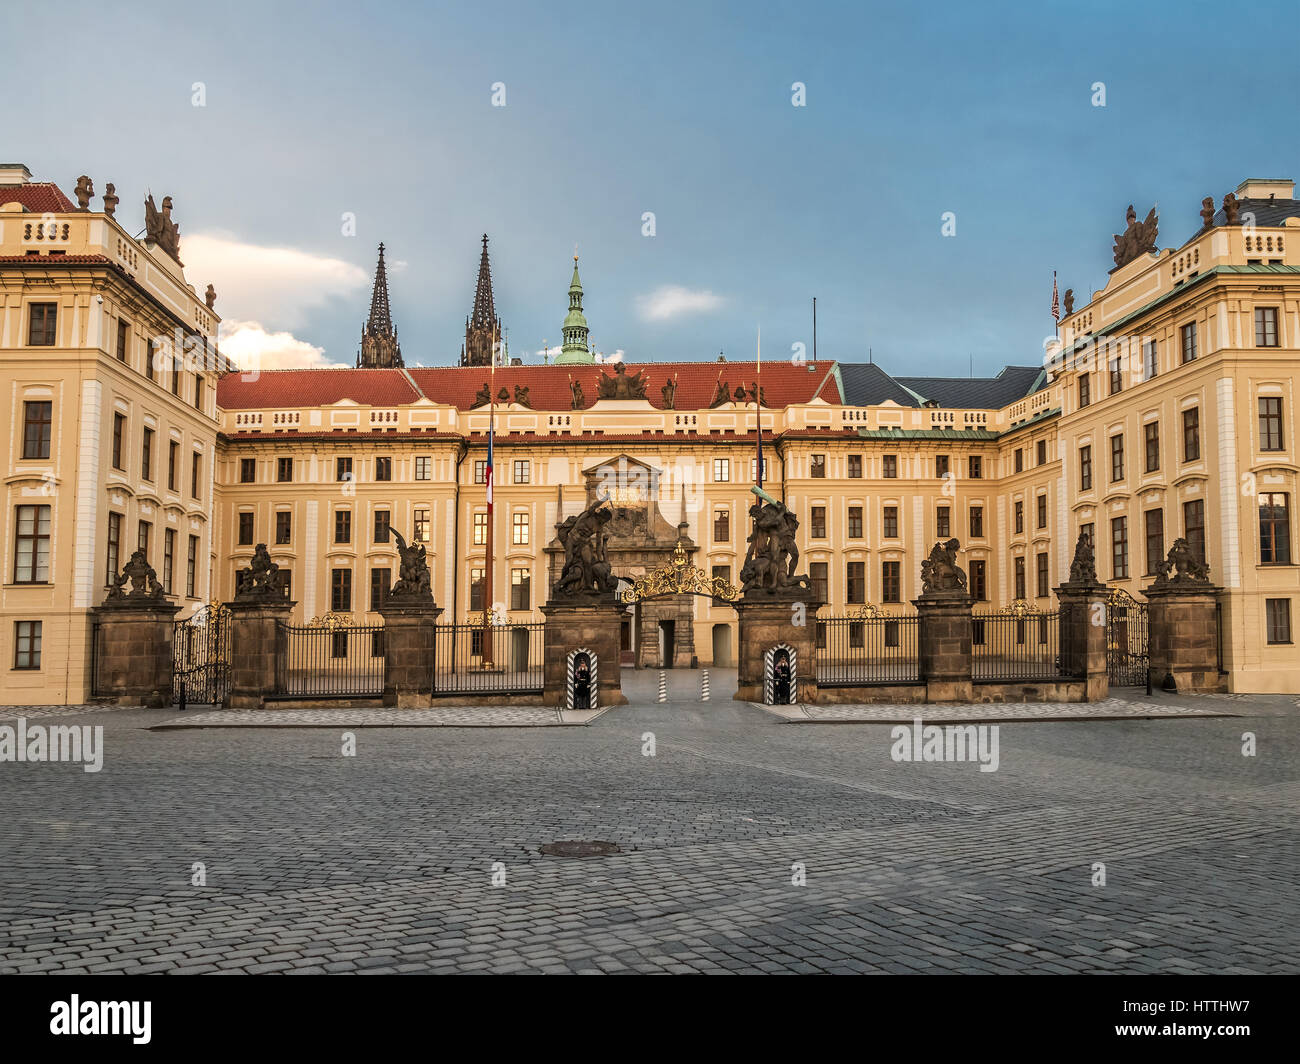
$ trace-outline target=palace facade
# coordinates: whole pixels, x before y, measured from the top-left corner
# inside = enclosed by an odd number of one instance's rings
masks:
[[[1050,611],[1081,530],[1093,535],[1101,579],[1138,597],[1176,537],[1188,538],[1222,588],[1222,666],[1234,691],[1300,691],[1293,627],[1300,573],[1292,543],[1297,464],[1294,411],[1300,335],[1300,210],[1289,181],[1247,181],[1176,250],[1133,246],[1087,303],[1067,310],[1048,356],[984,379],[891,376],[879,365],[839,360],[758,365],[752,362],[599,363],[589,349],[577,261],[569,287],[563,351],[553,365],[524,365],[503,355],[485,242],[459,366],[422,367],[402,363],[381,258],[357,367],[234,373],[214,359],[173,368],[156,337],[205,348],[219,319],[187,282],[156,218],[152,238],[134,241],[108,212],[77,208],[59,190],[14,167],[0,170],[0,371],[12,413],[5,447],[7,568],[0,604],[0,653],[13,703],[79,702],[89,694],[89,612],[133,548],[142,548],[183,613],[233,595],[235,576],[262,542],[282,569],[298,622],[333,612],[372,622],[397,569],[395,533],[425,543],[444,620],[473,621],[487,607],[501,624],[538,620],[562,559],[554,527],[608,491],[617,513],[607,530],[613,571],[630,581],[680,559],[735,584],[745,557],[762,419],[763,487],[798,513],[800,565],[834,616],[866,606],[905,613],[919,590],[919,565],[935,540],[958,538],[978,609],[1015,602]],[[625,664],[731,666],[736,654],[736,612],[720,599],[675,596],[630,605],[621,623]],[[493,553],[489,596],[487,502],[488,424],[495,409]],[[1124,239],[1146,240],[1136,222]]]

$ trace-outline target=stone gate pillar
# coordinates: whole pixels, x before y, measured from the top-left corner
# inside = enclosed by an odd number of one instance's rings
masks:
[[[598,706],[603,707],[628,703],[621,689],[620,640],[623,607],[612,592],[572,595],[551,600],[540,608],[545,617],[544,638],[544,686],[546,703],[561,708],[567,707],[569,655],[575,651],[587,651],[596,672]]]
[[[266,696],[276,690],[278,664],[286,650],[281,626],[289,621],[295,602],[286,599],[278,576],[279,566],[270,559],[265,543],[257,545],[249,568],[239,571],[235,598],[227,605],[230,611],[230,684],[225,704],[226,708],[246,710],[263,708]]]
[[[1218,594],[1222,590],[1209,580],[1209,568],[1195,557],[1186,539],[1180,538],[1174,542],[1165,561],[1160,564],[1155,582],[1143,592],[1148,601],[1149,663],[1152,684],[1183,693],[1226,691],[1226,683],[1220,672],[1217,617]]]
[[[432,673],[436,648],[436,621],[443,611],[434,604],[432,598],[427,603],[394,603],[391,599],[378,609],[384,621],[384,705],[402,708],[423,708],[431,705],[432,689]]]
[[[173,698],[174,618],[180,608],[168,600],[141,550],[136,550],[115,581],[103,603],[90,612],[98,627],[98,641],[94,654],[96,675],[91,679],[97,697],[106,697],[124,705],[141,705],[153,708],[170,705]]]
[[[767,703],[769,692],[768,668],[773,656],[785,647],[790,653],[795,701],[814,703],[819,700],[814,663],[817,612],[824,603],[813,601],[810,591],[797,589],[772,593],[751,589],[731,604],[738,613],[737,700]]]
[[[913,602],[918,612],[918,653],[919,679],[926,684],[926,702],[970,701],[973,697],[972,662],[973,620],[972,611],[973,601],[968,591],[966,573],[955,563],[960,541],[951,539],[935,546],[921,566],[922,594]]]
[[[1086,702],[1099,701],[1109,696],[1107,648],[1108,615],[1107,610],[1107,589],[1096,576],[1093,544],[1084,532],[1080,534],[1071,568],[1070,579],[1055,589],[1059,604],[1059,624],[1058,641],[1061,673],[1084,681]]]

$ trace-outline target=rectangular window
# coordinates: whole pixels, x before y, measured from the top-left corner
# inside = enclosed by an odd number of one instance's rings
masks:
[[[1262,493],[1259,498],[1260,556],[1261,564],[1290,565],[1291,561],[1289,542],[1289,501],[1287,493]]]
[[[810,476],[815,479],[824,479],[826,476],[826,456],[823,454],[813,454],[811,457],[810,470]]]
[[[106,585],[112,585],[119,572],[121,561],[120,557],[122,524],[123,516],[119,513],[109,512],[108,517],[108,525],[106,563]]]
[[[292,600],[292,569],[287,565],[282,565],[277,571],[276,575],[278,582],[279,589],[286,600]]]
[[[334,542],[340,544],[346,544],[351,542],[351,519],[352,515],[350,510],[340,509],[335,511],[335,519]]]
[[[351,457],[336,457],[336,481],[341,482],[351,481],[353,478],[353,461]]]
[[[1041,439],[1036,442],[1036,464],[1041,465],[1047,463],[1047,440]]]
[[[138,521],[137,547],[143,554],[147,563],[151,555],[151,545],[152,523],[145,521]]]
[[[242,458],[240,461],[240,483],[255,483],[256,460],[252,458]]]
[[[125,414],[114,413],[112,441],[112,464],[115,469],[125,470],[123,454],[126,420]]]
[[[1049,556],[1046,552],[1037,554],[1037,596],[1042,599],[1050,595]]]
[[[1037,529],[1046,529],[1048,520],[1048,499],[1046,494],[1039,494],[1036,499],[1037,509]]]
[[[120,318],[117,321],[116,344],[116,356],[119,362],[127,363],[128,358],[128,340],[129,328],[127,322]]]
[[[332,570],[331,583],[331,611],[338,613],[346,613],[352,610],[352,570],[345,568],[336,568]]]
[[[808,565],[813,596],[816,602],[829,602],[829,583],[828,562],[813,562]],[[727,573],[729,582],[730,571],[728,567]]]
[[[1115,395],[1122,391],[1123,385],[1123,366],[1122,357],[1117,355],[1110,360],[1109,383],[1109,395]]]
[[[1159,470],[1160,464],[1159,433],[1159,422],[1152,421],[1147,423],[1144,427],[1145,453],[1145,472],[1154,472]]]
[[[1199,408],[1194,407],[1184,411],[1182,415],[1183,427],[1184,461],[1190,462],[1200,459],[1199,422]]]
[[[1014,470],[1017,474],[1023,471],[1023,448],[1016,448],[1014,452]]]
[[[750,459],[751,473],[751,478],[756,482],[760,479],[758,476],[758,462],[757,458]],[[769,479],[769,460],[765,457],[762,464],[762,475],[761,480],[766,483]]]
[[[373,520],[373,542],[378,543],[388,543],[390,539],[390,511],[386,509],[375,509]]]
[[[530,585],[531,581],[530,570],[526,568],[511,568],[511,610],[521,611],[530,609]]]
[[[486,484],[487,480],[487,462],[485,458],[482,460],[475,460],[473,470],[473,482],[476,484]]]
[[[172,492],[177,490],[178,461],[179,451],[179,443],[175,441],[170,441],[168,453],[168,487]]]
[[[1024,531],[1024,504],[1023,500],[1016,500],[1014,504],[1014,534],[1022,534]]]
[[[942,479],[950,474],[950,455],[938,455],[936,458],[936,477]]]
[[[1022,600],[1026,598],[1027,593],[1026,570],[1026,562],[1024,557],[1018,556],[1014,560],[1014,598],[1018,600]]]
[[[51,455],[52,425],[52,401],[29,401],[24,403],[24,432],[23,459],[39,460],[49,459]]]
[[[969,479],[982,479],[982,456],[970,456],[968,462]]]
[[[415,460],[415,481],[429,481],[431,478],[431,456],[417,456]]]
[[[293,481],[293,459],[290,457],[281,457],[277,459],[277,482],[284,483],[288,483]]]
[[[485,568],[470,568],[470,612],[482,613],[483,607],[485,587]]]
[[[901,563],[897,561],[883,561],[882,566],[882,602],[895,603],[901,601]]]
[[[729,542],[730,538],[729,521],[729,515],[730,511],[727,509],[717,509],[715,512],[713,532],[713,538],[716,543]]]
[[[530,461],[526,460],[515,460],[513,464],[513,482],[516,484],[529,484],[531,471],[530,466]]]
[[[151,428],[145,427],[143,430],[141,464],[141,478],[147,481],[152,481],[152,460],[153,442],[155,431]]]
[[[1165,556],[1164,543],[1164,532],[1163,509],[1158,508],[1150,510],[1144,512],[1146,548],[1146,575],[1154,575]]]
[[[861,479],[863,475],[862,455],[849,455],[847,459],[847,474],[849,479]]]
[[[898,506],[887,506],[883,508],[883,528],[882,530],[883,538],[890,539],[899,537]]]
[[[941,538],[945,538],[951,536],[950,506],[939,506],[936,511],[936,535]]]
[[[348,637],[350,633],[346,631],[335,631],[331,633],[331,657],[338,659],[346,658],[348,654]]]
[[[726,458],[715,458],[713,461],[713,478],[714,482],[729,482],[730,478],[730,460]]]
[[[292,531],[292,513],[288,511],[276,511],[276,522],[275,541],[277,545],[287,545],[291,543]]]
[[[51,505],[21,505],[16,508],[16,528],[14,583],[45,583],[49,581],[49,561],[51,530]]]
[[[1183,365],[1197,359],[1197,327],[1195,322],[1182,326],[1180,330],[1181,344],[1181,358]]]
[[[485,545],[487,541],[488,517],[487,512],[477,512],[473,514],[473,528],[472,541],[473,545]]]
[[[164,529],[164,547],[162,573],[162,582],[165,594],[169,595],[173,594],[174,562],[176,533],[175,529]]]
[[[815,506],[811,508],[810,525],[810,536],[813,538],[826,538],[827,533],[826,528],[826,508],[823,506]]]
[[[195,372],[194,404],[195,410],[203,411],[203,379],[200,373]]]
[[[1128,556],[1127,517],[1118,517],[1111,520],[1112,540],[1112,577],[1117,580],[1127,579],[1129,575]]]
[[[1284,449],[1284,438],[1282,418],[1282,399],[1278,397],[1262,397],[1258,399],[1260,451],[1280,451]],[[45,457],[48,457],[48,446]]]
[[[32,303],[29,307],[29,331],[28,342],[29,346],[53,346],[56,341],[57,303]]]
[[[413,542],[427,543],[430,541],[429,512],[428,508],[415,508],[413,515]]]
[[[898,476],[896,455],[883,455],[883,477],[889,479],[894,479]]]
[[[1255,342],[1258,347],[1278,347],[1278,332],[1277,328],[1278,310],[1274,307],[1257,307],[1254,312],[1255,320]]]
[[[1080,533],[1086,537],[1088,544],[1095,545],[1095,527],[1093,523],[1085,523],[1080,525]]]
[[[15,626],[15,650],[14,669],[39,669],[41,665],[42,621],[16,621]]]
[[[146,376],[150,381],[154,381],[156,376],[155,349],[152,340],[146,340]]]
[[[172,394],[179,398],[180,394],[180,370],[179,368],[180,358],[173,354],[170,358],[171,375],[170,388]]]
[[[197,597],[197,572],[199,541],[199,537],[192,535],[188,537],[187,558],[186,591],[187,597],[192,598]]]
[[[865,603],[865,562],[848,562],[846,566],[846,601],[851,604],[858,604]]]
[[[1158,375],[1158,349],[1156,340],[1147,340],[1144,345],[1144,379],[1149,380]]]
[[[1082,408],[1090,405],[1090,380],[1089,375],[1085,373],[1080,375],[1078,379],[1078,406]]]
[[[254,540],[254,514],[250,512],[240,512],[238,516],[238,545],[252,545]]]
[[[970,534],[971,538],[983,538],[984,533],[983,510],[983,506],[971,506],[969,512],[969,520]]]
[[[375,482],[388,482],[392,480],[392,461],[391,457],[376,457],[375,462]]]
[[[191,496],[196,499],[200,498],[200,484],[201,456],[195,452],[192,456],[191,481]]]
[[[987,601],[987,563],[982,560],[975,560],[970,562],[970,585],[972,597],[977,601]]]
[[[391,584],[391,568],[387,567],[371,568],[369,611],[373,612],[378,611],[386,603]]]
[[[1266,611],[1267,643],[1272,644],[1288,644],[1292,642],[1291,631],[1291,618],[1290,599],[1286,598],[1266,599]]]
[[[525,511],[517,511],[512,514],[512,545],[528,545],[530,540],[530,514]]]
[[[859,506],[852,506],[848,508],[848,534],[849,538],[863,538],[863,508]]]
[[[1124,459],[1124,442],[1122,434],[1118,434],[1110,438],[1112,465],[1112,482],[1121,481],[1125,478]]]

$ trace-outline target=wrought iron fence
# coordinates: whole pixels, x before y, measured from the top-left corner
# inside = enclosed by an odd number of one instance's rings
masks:
[[[542,691],[544,671],[544,623],[489,625],[486,630],[481,624],[441,624],[436,626],[434,659],[431,665],[431,688],[434,695],[452,694],[533,693]]]
[[[1018,609],[1003,612],[974,614],[972,624],[972,677],[975,682],[996,682],[1047,679],[1053,679],[1062,674],[1059,650],[1059,613]]]
[[[274,697],[291,698],[377,697],[383,694],[385,669],[384,625],[292,625],[283,623],[277,626],[276,679]]]
[[[1111,686],[1145,686],[1150,693],[1148,605],[1135,598],[1121,587],[1111,591],[1107,599],[1107,661],[1108,681]]]
[[[919,662],[918,649],[919,619],[916,615],[894,616],[865,611],[857,616],[827,619],[816,622],[814,659],[817,684],[827,686],[858,686],[914,683],[919,681]]]
[[[186,621],[173,622],[173,701],[183,708],[188,704],[219,704],[224,701],[229,689],[230,677],[230,612],[223,604],[217,603],[202,608]]]
[[[98,697],[106,694],[100,672],[102,660],[102,634],[100,622],[92,622],[91,629],[90,652],[90,692],[92,697]]]

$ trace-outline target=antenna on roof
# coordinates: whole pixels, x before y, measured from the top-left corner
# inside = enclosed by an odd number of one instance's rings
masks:
[[[817,300],[815,296],[812,299],[812,314],[813,336],[813,362],[817,363],[817,335],[816,308]]]
[[[873,349],[869,346],[869,364],[873,364]]]
[[[973,353],[968,353],[969,363],[969,376],[973,379]]]

